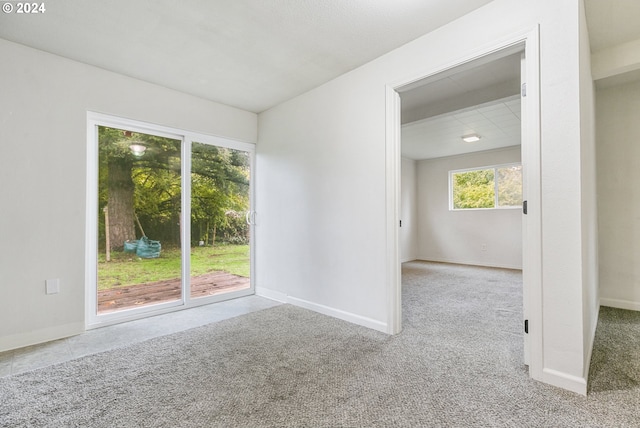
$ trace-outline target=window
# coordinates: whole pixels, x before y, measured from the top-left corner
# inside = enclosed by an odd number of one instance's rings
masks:
[[[254,145],[147,123],[88,112],[88,160],[86,292],[87,300],[86,320],[89,328],[241,296],[253,294],[251,240],[253,224],[251,173],[254,156]]]
[[[449,171],[450,210],[512,208],[519,208],[522,204],[522,164],[508,164],[481,168]]]

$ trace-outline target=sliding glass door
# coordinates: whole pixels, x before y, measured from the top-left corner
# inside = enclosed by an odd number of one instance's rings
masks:
[[[250,249],[251,235],[250,178],[251,152],[195,142],[191,143],[191,230],[190,297],[195,299],[249,289],[250,285]]]
[[[98,210],[97,313],[104,314],[182,300],[181,262],[182,250],[180,235],[181,209],[181,140],[103,126],[98,126],[99,177],[98,182]]]
[[[87,264],[87,313],[88,327],[97,326],[212,302],[253,293],[251,278],[251,240],[253,223],[251,173],[254,151],[254,145],[90,113],[89,120],[89,179],[92,189],[88,191]]]

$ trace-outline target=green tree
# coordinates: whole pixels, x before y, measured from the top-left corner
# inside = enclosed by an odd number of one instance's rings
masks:
[[[522,205],[522,166],[520,165],[511,166],[502,168],[497,168],[498,182],[498,203],[500,207],[510,207]]]
[[[249,207],[249,159],[245,152],[198,143],[194,143],[192,149],[192,240],[197,241],[214,242],[217,236],[221,234],[228,238],[233,237],[238,243],[244,241],[239,238],[247,234],[248,228],[244,219],[244,213]]]
[[[477,170],[453,173],[452,175],[453,197],[453,206],[455,209],[476,208],[493,208],[495,204],[494,179],[494,169],[485,169],[483,170]]]
[[[127,142],[127,136],[122,131],[104,127],[99,127],[99,214],[102,221],[102,213],[106,206],[109,220],[109,236],[112,249],[121,249],[126,240],[135,239],[134,210],[134,199],[133,195],[134,187],[131,172],[134,163],[134,159],[130,152]],[[105,223],[101,221],[103,229]]]
[[[148,234],[152,233],[179,244],[179,228],[181,204],[181,141],[172,139],[99,126],[99,193],[100,215],[104,207],[108,205],[110,242],[112,249],[121,249],[125,240],[136,239],[136,213]],[[234,222],[233,230],[238,229],[236,220],[231,221],[228,213],[248,210],[249,161],[244,152],[197,143],[192,144],[192,199],[191,214],[192,226],[204,227],[207,234],[210,227],[223,230]],[[146,149],[142,155],[135,156],[129,146],[135,143],[143,145]],[[104,237],[104,222],[101,214],[101,233]]]

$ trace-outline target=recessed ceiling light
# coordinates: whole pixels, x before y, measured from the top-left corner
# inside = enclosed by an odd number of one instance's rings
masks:
[[[462,137],[463,141],[464,141],[469,143],[478,141],[482,138],[477,134],[471,134]]]

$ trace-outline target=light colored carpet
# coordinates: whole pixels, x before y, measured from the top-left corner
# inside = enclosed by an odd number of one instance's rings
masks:
[[[637,373],[640,318],[636,312],[613,317],[628,324],[623,334],[628,343],[594,351],[594,387],[587,398],[530,380],[522,363],[521,310],[521,274],[515,271],[416,262],[404,265],[404,332],[392,337],[289,305],[284,305],[116,350],[25,373],[0,379],[0,426],[158,427],[244,427],[285,426],[308,427],[498,426],[531,427],[640,427],[640,386],[632,381],[608,380],[606,371],[630,345],[635,360],[613,371],[629,377]],[[613,326],[610,333],[615,335],[621,330]],[[617,342],[609,336],[605,343]]]

